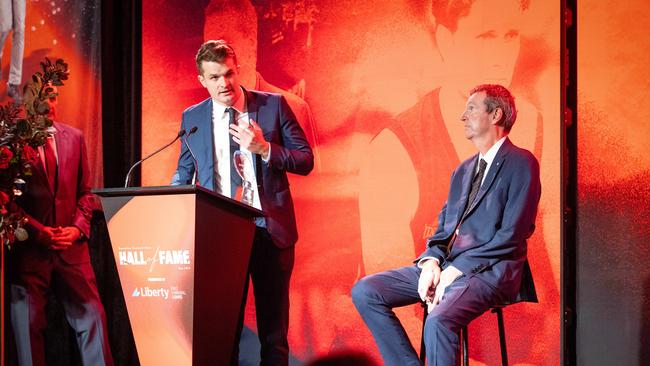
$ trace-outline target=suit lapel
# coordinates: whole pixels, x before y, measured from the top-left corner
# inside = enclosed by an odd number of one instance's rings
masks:
[[[459,222],[462,218],[463,213],[467,204],[469,193],[471,189],[472,181],[477,169],[476,167],[478,160],[478,154],[472,158],[472,163],[468,164],[468,171],[464,174],[462,182],[462,192],[459,202],[458,200],[459,205],[457,215],[457,222]]]
[[[206,146],[208,151],[205,157],[206,166],[203,168],[199,162],[199,169],[207,169],[211,172],[214,171],[214,131],[212,111],[213,111],[213,101],[209,97],[198,112],[197,125],[198,129],[195,137],[200,138],[200,144],[196,144],[199,146]],[[216,186],[214,180],[214,174],[209,174],[212,178],[212,187],[204,187],[212,190]],[[201,175],[197,171],[197,181],[200,184]],[[200,162],[201,157],[197,156],[197,160]],[[188,131],[194,126],[190,125]]]
[[[245,94],[246,100],[246,106],[248,115],[250,120],[254,120],[255,122],[259,124],[258,121],[258,112],[259,106],[257,102],[255,94],[254,94],[249,91],[245,89],[243,89]]]
[[[50,193],[53,195],[53,192],[48,180],[45,164],[42,156],[39,156],[38,163],[33,166],[32,172],[32,176],[30,179],[31,182],[35,182],[38,181],[47,186]],[[41,152],[39,150],[39,155]]]
[[[261,128],[261,124],[259,121],[259,106],[257,102],[255,94],[254,94],[242,87],[243,90],[246,97],[246,104],[249,121],[255,121]],[[261,180],[260,158],[259,158],[258,154],[251,154],[252,156],[254,169],[258,185],[260,184]]]

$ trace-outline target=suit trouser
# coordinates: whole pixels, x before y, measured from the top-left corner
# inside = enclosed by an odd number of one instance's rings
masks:
[[[0,60],[2,57],[4,45],[9,33],[13,31],[10,70],[8,84],[21,85],[22,72],[24,49],[24,39],[26,4],[26,0],[0,0]]]
[[[255,234],[249,266],[249,272],[252,282],[255,301],[258,335],[261,346],[261,365],[288,365],[289,349],[287,336],[289,325],[289,288],[291,275],[294,264],[294,246],[282,249],[275,246],[266,228],[257,227]],[[238,365],[239,341],[243,329],[245,304],[247,299],[248,281],[246,281],[241,309],[237,335],[231,364]]]
[[[105,313],[98,292],[94,273],[90,261],[72,264],[66,263],[56,254],[51,254],[38,261],[29,260],[30,267],[18,266],[12,274],[11,295],[11,321],[15,336],[20,365],[45,365],[45,344],[44,333],[47,323],[45,308],[47,301],[47,291],[51,288],[64,307],[66,317],[70,325],[74,329],[83,364],[92,366],[113,365],[107,334]]]
[[[421,270],[413,265],[368,276],[356,283],[352,290],[353,301],[363,319],[371,331],[386,365],[421,365],[419,359],[404,329],[392,309],[398,307],[413,304],[421,301],[417,291],[418,281]],[[500,297],[494,289],[479,278],[480,274],[475,276],[461,276],[446,289],[441,301],[427,317],[424,328],[424,335],[428,364],[448,366],[457,364],[459,351],[459,330],[490,308],[490,305],[498,302]]]

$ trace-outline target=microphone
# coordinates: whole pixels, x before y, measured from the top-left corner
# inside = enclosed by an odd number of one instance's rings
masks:
[[[196,132],[199,128],[197,126],[193,126],[189,131],[185,137],[182,141],[187,148],[193,160],[193,162],[195,170],[192,178],[192,182],[196,183],[196,178],[198,175],[198,162],[187,140],[189,136]]]
[[[133,169],[139,165],[146,160],[168,147],[178,140],[180,138],[186,134],[186,130],[182,128],[178,133],[176,137],[170,142],[160,148],[137,162],[131,166],[125,178],[125,183],[124,188],[128,188],[129,185],[131,180],[131,175],[133,171]]]

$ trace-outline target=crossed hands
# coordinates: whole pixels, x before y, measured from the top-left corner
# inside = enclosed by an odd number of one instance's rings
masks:
[[[235,124],[230,124],[229,133],[233,136],[233,140],[242,147],[253,153],[261,155],[264,160],[268,160],[269,144],[264,138],[262,130],[254,120],[250,120],[250,123],[247,127]]]
[[[445,270],[441,271],[438,262],[433,258],[422,263],[422,269],[418,283],[418,293],[423,302],[427,305],[427,312],[430,313],[441,301],[447,287],[463,274],[463,273],[453,266],[448,266]]]
[[[37,234],[37,241],[49,249],[60,251],[64,250],[71,246],[76,240],[78,240],[81,234],[80,230],[76,226],[62,227],[52,227],[46,226]]]

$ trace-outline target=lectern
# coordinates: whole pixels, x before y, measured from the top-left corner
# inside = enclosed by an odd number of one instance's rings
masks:
[[[113,252],[141,365],[229,365],[235,336],[255,228],[255,218],[263,215],[262,211],[197,186],[104,189],[93,191],[100,197],[106,219]]]

